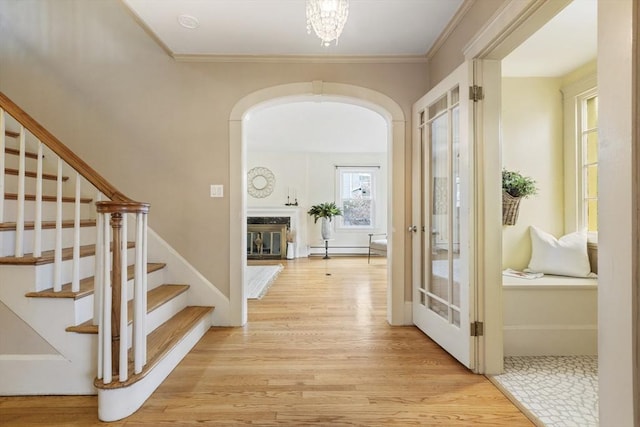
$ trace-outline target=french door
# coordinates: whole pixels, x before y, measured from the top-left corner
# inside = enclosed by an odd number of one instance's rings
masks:
[[[473,161],[471,124],[472,117],[469,96],[470,64],[465,63],[446,78],[413,105],[414,128],[414,149],[413,240],[413,323],[468,368],[475,369],[475,342],[472,336],[470,301],[472,291],[471,280],[473,269],[471,253],[471,210],[474,205],[471,182]]]

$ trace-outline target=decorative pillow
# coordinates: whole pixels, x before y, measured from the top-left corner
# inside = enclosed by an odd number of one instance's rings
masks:
[[[576,277],[595,277],[591,270],[587,252],[587,235],[586,231],[571,233],[557,239],[552,235],[539,229],[534,226],[530,226],[530,232],[532,244],[532,253],[528,268],[525,271],[535,272],[549,274]]]

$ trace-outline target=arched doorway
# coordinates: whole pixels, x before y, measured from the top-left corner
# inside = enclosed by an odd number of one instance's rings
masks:
[[[230,302],[229,306],[231,325],[244,325],[247,320],[247,305],[243,287],[244,280],[246,221],[246,164],[245,157],[246,145],[243,135],[243,120],[249,112],[265,105],[320,96],[343,102],[359,105],[377,112],[383,116],[388,124],[388,168],[389,172],[388,217],[387,227],[390,247],[388,263],[388,277],[387,320],[394,325],[410,323],[406,313],[410,313],[410,304],[405,303],[405,167],[405,119],[403,111],[397,103],[387,96],[373,90],[351,85],[313,81],[314,82],[295,83],[266,88],[245,96],[234,107],[229,118],[229,156],[230,164],[229,191],[230,215]]]

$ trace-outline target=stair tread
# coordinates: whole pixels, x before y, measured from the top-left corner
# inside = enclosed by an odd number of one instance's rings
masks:
[[[18,132],[7,130],[5,130],[5,135],[11,137],[15,138],[19,137],[20,133]]]
[[[179,284],[163,284],[147,292],[147,314],[158,308],[166,302],[176,297],[189,289],[189,285]],[[78,325],[67,327],[65,331],[72,332],[94,334],[98,334],[98,326],[93,324],[93,320],[91,319]],[[128,319],[128,323],[132,324],[133,308],[133,301],[129,300],[127,309]]]
[[[20,155],[20,151],[16,149],[5,147],[5,153],[7,154],[19,156]],[[37,153],[31,152],[25,152],[25,157],[33,159],[37,159]]]
[[[16,231],[16,222],[6,222],[4,223],[0,223],[0,231]],[[96,225],[96,220],[89,219],[80,220],[80,227],[91,227]],[[52,229],[56,227],[56,221],[42,221],[41,225],[42,229]],[[67,220],[62,222],[62,228],[70,228],[74,227],[74,220]],[[31,222],[25,222],[24,227],[25,230],[30,230],[34,229],[35,222],[29,221]]]
[[[71,283],[63,284],[61,292],[54,292],[52,287],[51,288],[36,292],[30,292],[26,294],[26,297],[40,298],[68,298],[79,299],[94,293],[94,275],[80,280],[80,290],[76,292],[71,291]],[[147,263],[147,273],[151,273],[159,270],[165,267],[166,263]],[[132,280],[134,276],[134,266],[128,266],[127,276],[128,280]]]
[[[40,265],[54,263],[55,251],[53,250],[49,250],[47,251],[43,251],[41,257],[34,257],[33,254],[26,254],[22,257],[0,257],[0,265],[4,264],[13,265]],[[95,256],[95,244],[82,246],[80,248],[80,257]],[[62,248],[62,260],[68,260],[73,258],[73,248]],[[136,245],[132,242],[127,242],[127,248],[132,248]]]
[[[111,389],[127,387],[141,380],[157,366],[167,354],[180,343],[186,334],[191,331],[198,322],[212,311],[215,307],[189,306],[184,309],[155,330],[147,336],[147,363],[140,374],[133,374],[133,362],[130,350],[129,377],[126,382],[119,382],[115,381],[109,384],[104,384],[101,380],[97,379],[93,382],[97,388],[104,389]]]
[[[49,202],[54,202],[57,200],[56,196],[42,195],[42,201]],[[5,200],[17,200],[17,193],[5,193]],[[64,196],[66,197],[62,197],[62,202],[67,203],[75,203],[75,197],[68,197]],[[36,196],[32,194],[25,194],[25,200],[30,201],[35,201]],[[92,198],[80,198],[80,203],[88,204],[92,202]]]
[[[12,168],[5,168],[5,174],[9,175],[18,176],[20,170]],[[57,175],[45,173],[42,174],[42,179],[46,180],[50,180],[57,181]],[[31,171],[25,171],[25,176],[31,178],[37,178],[37,172]],[[68,181],[70,177],[66,176],[62,176],[62,181]]]

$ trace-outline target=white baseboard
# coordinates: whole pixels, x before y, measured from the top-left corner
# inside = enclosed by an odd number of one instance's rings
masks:
[[[524,327],[525,326],[504,327],[504,356],[558,356],[581,355],[597,355],[597,325],[552,325],[532,325]]]

